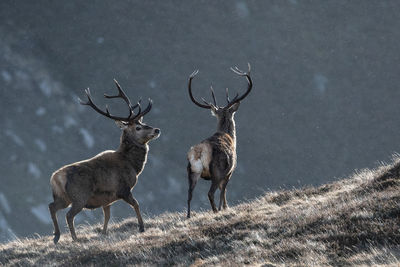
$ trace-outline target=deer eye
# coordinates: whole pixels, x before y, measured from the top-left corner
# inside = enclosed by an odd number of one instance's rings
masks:
[[[141,130],[141,127],[137,126],[139,127],[136,127],[136,129],[137,131]]]

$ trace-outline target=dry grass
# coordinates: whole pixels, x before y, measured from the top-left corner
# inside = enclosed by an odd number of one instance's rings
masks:
[[[368,170],[361,171],[350,178],[316,188],[307,188],[268,193],[262,197],[249,203],[245,203],[216,214],[210,212],[194,213],[192,218],[187,220],[184,213],[167,213],[157,217],[145,219],[146,233],[138,233],[138,227],[135,218],[111,224],[108,236],[101,236],[100,225],[92,226],[78,226],[77,232],[81,240],[73,243],[68,232],[63,234],[59,243],[54,245],[50,236],[39,237],[32,239],[23,239],[0,245],[0,264],[9,265],[61,265],[66,266],[89,265],[119,266],[128,265],[185,265],[200,266],[232,264],[237,265],[247,264],[269,266],[291,265],[298,266],[344,266],[349,265],[400,266],[400,159],[396,158],[391,165],[384,166],[372,171]]]

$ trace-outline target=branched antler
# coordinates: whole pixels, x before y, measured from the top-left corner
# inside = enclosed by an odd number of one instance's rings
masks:
[[[193,96],[191,87],[192,79],[197,75],[199,71],[195,70],[189,77],[189,81],[188,86],[189,95],[193,103],[200,107],[204,108],[209,109],[212,107],[219,109],[228,109],[234,104],[243,100],[250,92],[252,88],[252,81],[250,75],[251,67],[249,63],[248,64],[248,71],[246,72],[241,71],[237,66],[231,68],[232,71],[237,74],[241,76],[245,76],[248,82],[248,86],[247,90],[244,94],[239,97],[239,96],[238,92],[235,97],[231,100],[230,101],[229,95],[228,88],[226,88],[226,97],[227,105],[224,107],[218,107],[214,91],[212,85],[210,88],[214,104],[207,102],[203,97],[202,100],[204,104],[199,103]]]
[[[142,117],[150,111],[152,106],[152,101],[153,100],[149,99],[149,103],[145,110],[141,111],[141,105],[140,107],[141,98],[133,107],[131,102],[120,86],[118,82],[114,79],[114,81],[118,90],[118,95],[113,95],[113,96],[105,94],[104,95],[105,98],[119,98],[123,99],[128,106],[129,110],[129,117],[122,117],[111,115],[107,105],[105,112],[95,105],[92,100],[89,88],[88,87],[85,91],[88,101],[84,102],[80,99],[78,99],[81,105],[86,105],[91,106],[94,110],[103,115],[114,120],[127,122],[127,123],[139,120]],[[135,116],[134,110],[138,107],[138,112]]]

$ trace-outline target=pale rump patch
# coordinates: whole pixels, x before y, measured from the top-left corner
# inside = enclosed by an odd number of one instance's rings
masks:
[[[66,175],[64,171],[58,171],[54,173],[53,174],[50,180],[51,185],[54,194],[60,197],[65,198],[65,191],[66,179]]]
[[[209,166],[212,156],[212,151],[211,146],[207,143],[201,143],[197,145],[192,147],[191,148],[188,153],[188,159],[191,165],[191,168],[192,172],[197,173],[201,173],[203,177],[204,176],[209,176]]]

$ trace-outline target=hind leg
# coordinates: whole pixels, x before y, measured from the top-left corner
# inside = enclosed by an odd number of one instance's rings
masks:
[[[215,214],[218,211],[215,204],[214,200],[214,196],[215,192],[218,187],[218,183],[214,181],[212,181],[212,183],[208,193],[208,196],[212,209],[214,212]]]
[[[187,218],[190,218],[190,204],[192,199],[193,191],[195,187],[200,176],[200,174],[192,172],[189,164],[188,169],[188,178],[189,184],[188,195],[188,199],[187,203],[188,207],[187,214]]]
[[[227,208],[226,197],[226,189],[228,181],[223,181],[220,188],[221,192],[220,193],[219,210],[221,210],[222,206],[223,203],[223,208],[225,209]]]
[[[107,228],[108,222],[110,218],[110,205],[106,206],[103,206],[104,220],[104,222],[102,234],[104,234],[104,236],[107,232]]]
[[[57,243],[60,237],[60,231],[57,219],[56,213],[58,210],[66,208],[69,204],[64,200],[54,195],[54,200],[53,202],[49,204],[49,209],[53,223],[54,227],[54,238],[53,240],[55,244]]]
[[[232,174],[231,172],[230,174],[228,174],[226,178],[221,182],[220,187],[220,191],[221,189],[220,195],[219,210],[221,210],[222,206],[222,202],[223,204],[223,209],[226,209],[228,207],[226,197],[226,188]]]
[[[226,196],[226,185],[223,193],[223,209],[227,209],[228,207]]]
[[[77,241],[77,238],[74,227],[74,217],[83,209],[85,205],[84,202],[73,202],[72,205],[71,209],[67,212],[66,218],[67,222],[73,241]]]

